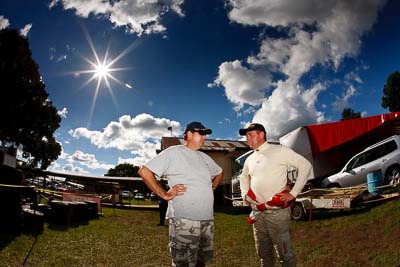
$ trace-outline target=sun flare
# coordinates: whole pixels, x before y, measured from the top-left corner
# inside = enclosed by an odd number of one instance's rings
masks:
[[[109,45],[106,51],[103,58],[101,59],[85,26],[82,24],[82,29],[92,51],[94,61],[84,56],[81,57],[92,67],[89,69],[74,72],[74,75],[79,76],[82,74],[93,74],[89,79],[85,81],[82,87],[84,87],[93,81],[96,81],[96,85],[92,103],[90,110],[89,119],[89,124],[91,119],[94,109],[97,97],[100,90],[102,84],[104,83],[110,94],[116,106],[117,106],[117,102],[114,96],[113,90],[110,83],[110,79],[124,87],[131,89],[132,87],[131,85],[125,82],[122,82],[117,78],[112,75],[116,72],[132,69],[124,67],[116,68],[112,66],[127,54],[135,47],[138,45],[138,42],[134,42],[123,51],[114,58],[109,58]]]
[[[95,66],[95,72],[96,78],[97,76],[100,80],[100,78],[105,78],[103,77],[108,76],[110,71],[107,65],[100,64]]]

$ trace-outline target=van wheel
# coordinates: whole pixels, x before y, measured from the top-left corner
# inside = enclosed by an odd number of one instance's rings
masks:
[[[385,179],[385,184],[392,185],[394,186],[395,185],[400,182],[400,167],[396,165],[395,166],[391,166],[386,172]]]
[[[301,220],[305,216],[305,212],[303,207],[301,203],[295,202],[291,207],[291,216],[292,220],[297,221]]]

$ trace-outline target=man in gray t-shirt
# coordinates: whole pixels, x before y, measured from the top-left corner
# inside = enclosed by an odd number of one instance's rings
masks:
[[[219,184],[223,177],[222,169],[207,155],[199,150],[204,143],[207,134],[211,134],[211,129],[207,129],[200,122],[192,122],[187,125],[184,135],[186,141],[185,145],[179,145],[168,148],[144,165],[138,172],[148,187],[161,198],[169,201],[167,215],[169,219],[169,227],[170,249],[173,266],[204,266],[204,264],[212,260],[213,254],[214,224],[213,226],[213,201],[214,203],[213,191]],[[170,188],[167,192],[163,189],[157,181],[155,176],[162,177],[167,177]]]

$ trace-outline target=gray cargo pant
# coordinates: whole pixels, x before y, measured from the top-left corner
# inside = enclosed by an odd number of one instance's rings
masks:
[[[253,229],[257,254],[260,258],[260,266],[274,266],[275,252],[276,252],[283,266],[296,266],[296,257],[291,245],[290,232],[290,208],[285,208],[287,209],[271,210],[264,211],[253,224]]]
[[[185,219],[169,218],[169,227],[170,251],[172,258],[172,266],[183,267],[194,267],[198,260],[204,263],[209,263],[213,259],[214,247],[214,220],[196,221]]]

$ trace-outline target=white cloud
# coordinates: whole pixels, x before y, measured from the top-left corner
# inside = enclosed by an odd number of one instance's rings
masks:
[[[299,0],[295,1],[285,0],[276,1],[254,0],[232,0],[228,1],[232,8],[228,15],[232,21],[245,25],[269,25],[274,27],[279,26],[287,26],[293,23],[304,23],[306,24],[311,23],[315,20],[320,20],[327,16],[333,6],[335,1],[326,0],[323,4],[318,0]]]
[[[317,84],[312,88],[306,89],[302,88],[297,84],[290,81],[278,82],[277,88],[273,92],[269,98],[265,99],[260,109],[254,113],[253,122],[260,122],[265,126],[269,139],[273,140],[277,140],[281,135],[293,130],[293,125],[304,125],[309,124],[310,121],[317,121],[319,122],[324,120],[323,114],[321,112],[317,111],[314,104],[317,96],[325,87],[321,84]]]
[[[0,17],[0,30],[3,29],[8,28],[10,24],[8,19],[6,18],[2,15]]]
[[[133,164],[135,166],[141,166],[156,156],[156,150],[160,149],[161,145],[158,141],[157,143],[145,142],[142,147],[137,150],[132,151],[132,153],[136,156],[132,158],[118,158],[118,164],[127,163]]]
[[[57,59],[57,60],[55,61],[60,62],[67,59],[67,55],[63,54],[65,55],[60,55]]]
[[[32,24],[26,24],[28,25],[24,25],[26,26],[20,30],[20,34],[25,37],[27,37],[27,36],[29,32],[32,27]]]
[[[174,1],[170,1],[170,5],[172,10],[176,12],[178,15],[183,16],[184,16],[184,12],[182,11],[181,6],[184,2],[186,0],[172,0]]]
[[[143,144],[148,140],[155,142],[165,135],[169,134],[168,127],[172,126],[175,134],[181,133],[179,122],[173,121],[163,118],[156,118],[148,114],[142,113],[133,118],[127,114],[120,117],[118,122],[114,121],[110,122],[102,131],[93,131],[86,128],[78,128],[70,131],[70,134],[75,138],[85,138],[90,140],[92,144],[93,144],[99,148],[115,148],[121,150],[135,150],[141,148]]]
[[[62,118],[67,118],[68,111],[66,107],[64,107],[61,111],[57,111],[57,114]]]
[[[147,142],[143,144],[143,146],[139,149],[138,150],[131,152],[133,153],[137,155],[139,155],[135,158],[135,162],[138,163],[138,162],[142,163],[140,165],[144,164],[145,163],[150,159],[154,158],[156,155],[156,150],[158,150],[161,148],[161,144],[160,142],[150,143],[152,142]]]
[[[68,153],[64,152],[63,148],[61,151],[60,157],[59,155],[58,159],[67,159],[69,155]]]
[[[115,167],[115,164],[110,164],[97,160],[95,155],[84,152],[80,150],[76,150],[73,154],[65,153],[63,147],[57,161],[52,162],[52,164],[47,169],[51,171],[56,171],[74,173],[88,174],[89,172],[85,169],[76,165],[78,164],[87,168],[105,173],[104,170],[108,170]]]
[[[145,33],[147,34],[165,32],[166,30],[165,26],[160,23],[161,18],[163,15],[171,10],[180,16],[184,16],[181,6],[185,0],[169,0],[165,1],[147,0],[132,0],[110,1],[86,0],[53,0],[49,6],[51,8],[60,3],[64,9],[71,9],[75,10],[76,15],[87,18],[90,15],[101,16],[107,19],[117,27],[125,27],[127,32],[131,33],[135,33],[139,35]]]
[[[61,166],[60,168],[61,165],[56,161],[53,162],[49,165],[51,166],[48,166],[47,170],[51,171],[55,171],[60,170]]]
[[[180,123],[178,122],[163,118],[156,118],[148,114],[143,113],[133,117],[126,115],[120,117],[118,122],[114,121],[109,123],[102,131],[95,131],[84,128],[78,128],[70,131],[71,136],[75,138],[84,138],[89,139],[91,143],[99,148],[115,148],[121,150],[130,150],[138,156],[134,161],[135,164],[142,164],[155,156],[155,150],[160,148],[159,140],[164,136],[170,135],[168,127],[172,126],[173,130],[173,134],[178,135],[182,133]]]
[[[88,17],[91,13],[94,15],[100,15],[105,14],[109,11],[111,7],[109,1],[87,0],[54,0],[49,4],[49,8],[52,8],[59,3],[61,3],[64,9],[74,9],[77,15],[84,17]]]
[[[229,100],[240,108],[242,108],[244,104],[259,105],[264,97],[263,91],[271,85],[271,80],[268,74],[261,71],[252,70],[244,67],[240,61],[238,60],[231,62],[226,62],[220,65],[219,68],[218,78],[209,86],[224,86],[226,95]]]
[[[116,167],[112,164],[109,164],[101,162],[99,162],[93,154],[85,153],[79,150],[76,150],[73,154],[68,156],[67,161],[71,163],[78,163],[91,169],[102,169],[107,170],[111,168]]]
[[[232,121],[228,118],[224,118],[223,121],[220,121],[217,123],[221,125],[226,124],[230,124],[231,122]]]
[[[69,173],[86,174],[90,173],[89,172],[82,168],[77,166],[75,166],[72,164],[66,164],[60,169],[63,171]]]
[[[359,69],[357,69],[345,75],[345,82],[347,85],[351,85],[354,82],[358,84],[363,84],[363,82],[359,75]]]
[[[341,111],[345,108],[347,108],[350,106],[349,103],[349,99],[356,94],[357,90],[356,89],[353,85],[350,85],[344,94],[340,96],[336,96],[336,100],[332,104],[335,110],[340,111]]]
[[[276,138],[301,125],[323,122],[325,118],[323,113],[316,108],[319,92],[329,89],[328,82],[315,80],[313,84],[306,87],[301,85],[301,78],[315,66],[337,69],[345,57],[354,57],[358,55],[363,34],[371,30],[379,10],[385,2],[384,0],[328,0],[324,1],[314,0],[300,0],[296,1],[286,0],[275,1],[261,0],[228,0],[229,15],[231,22],[248,26],[269,27],[281,33],[278,37],[267,36],[268,29],[262,40],[258,54],[247,57],[245,66],[241,60],[220,63],[218,76],[212,85],[223,86],[228,100],[235,105],[235,110],[246,109],[250,105],[257,109],[253,118],[254,122],[264,123],[271,138]],[[351,86],[345,95],[347,101],[354,93],[355,88]],[[352,80],[358,83],[363,82],[354,75]]]
[[[89,172],[82,168],[74,165],[70,163],[64,164],[63,165],[59,164],[56,160],[56,162],[53,162],[47,169],[47,170],[52,171],[64,172],[68,173],[83,174],[89,174]]]
[[[54,47],[50,47],[49,50],[49,59],[50,61],[54,61],[58,63],[67,59],[69,54],[76,49],[72,48],[67,44],[63,47],[61,49],[57,49]]]

